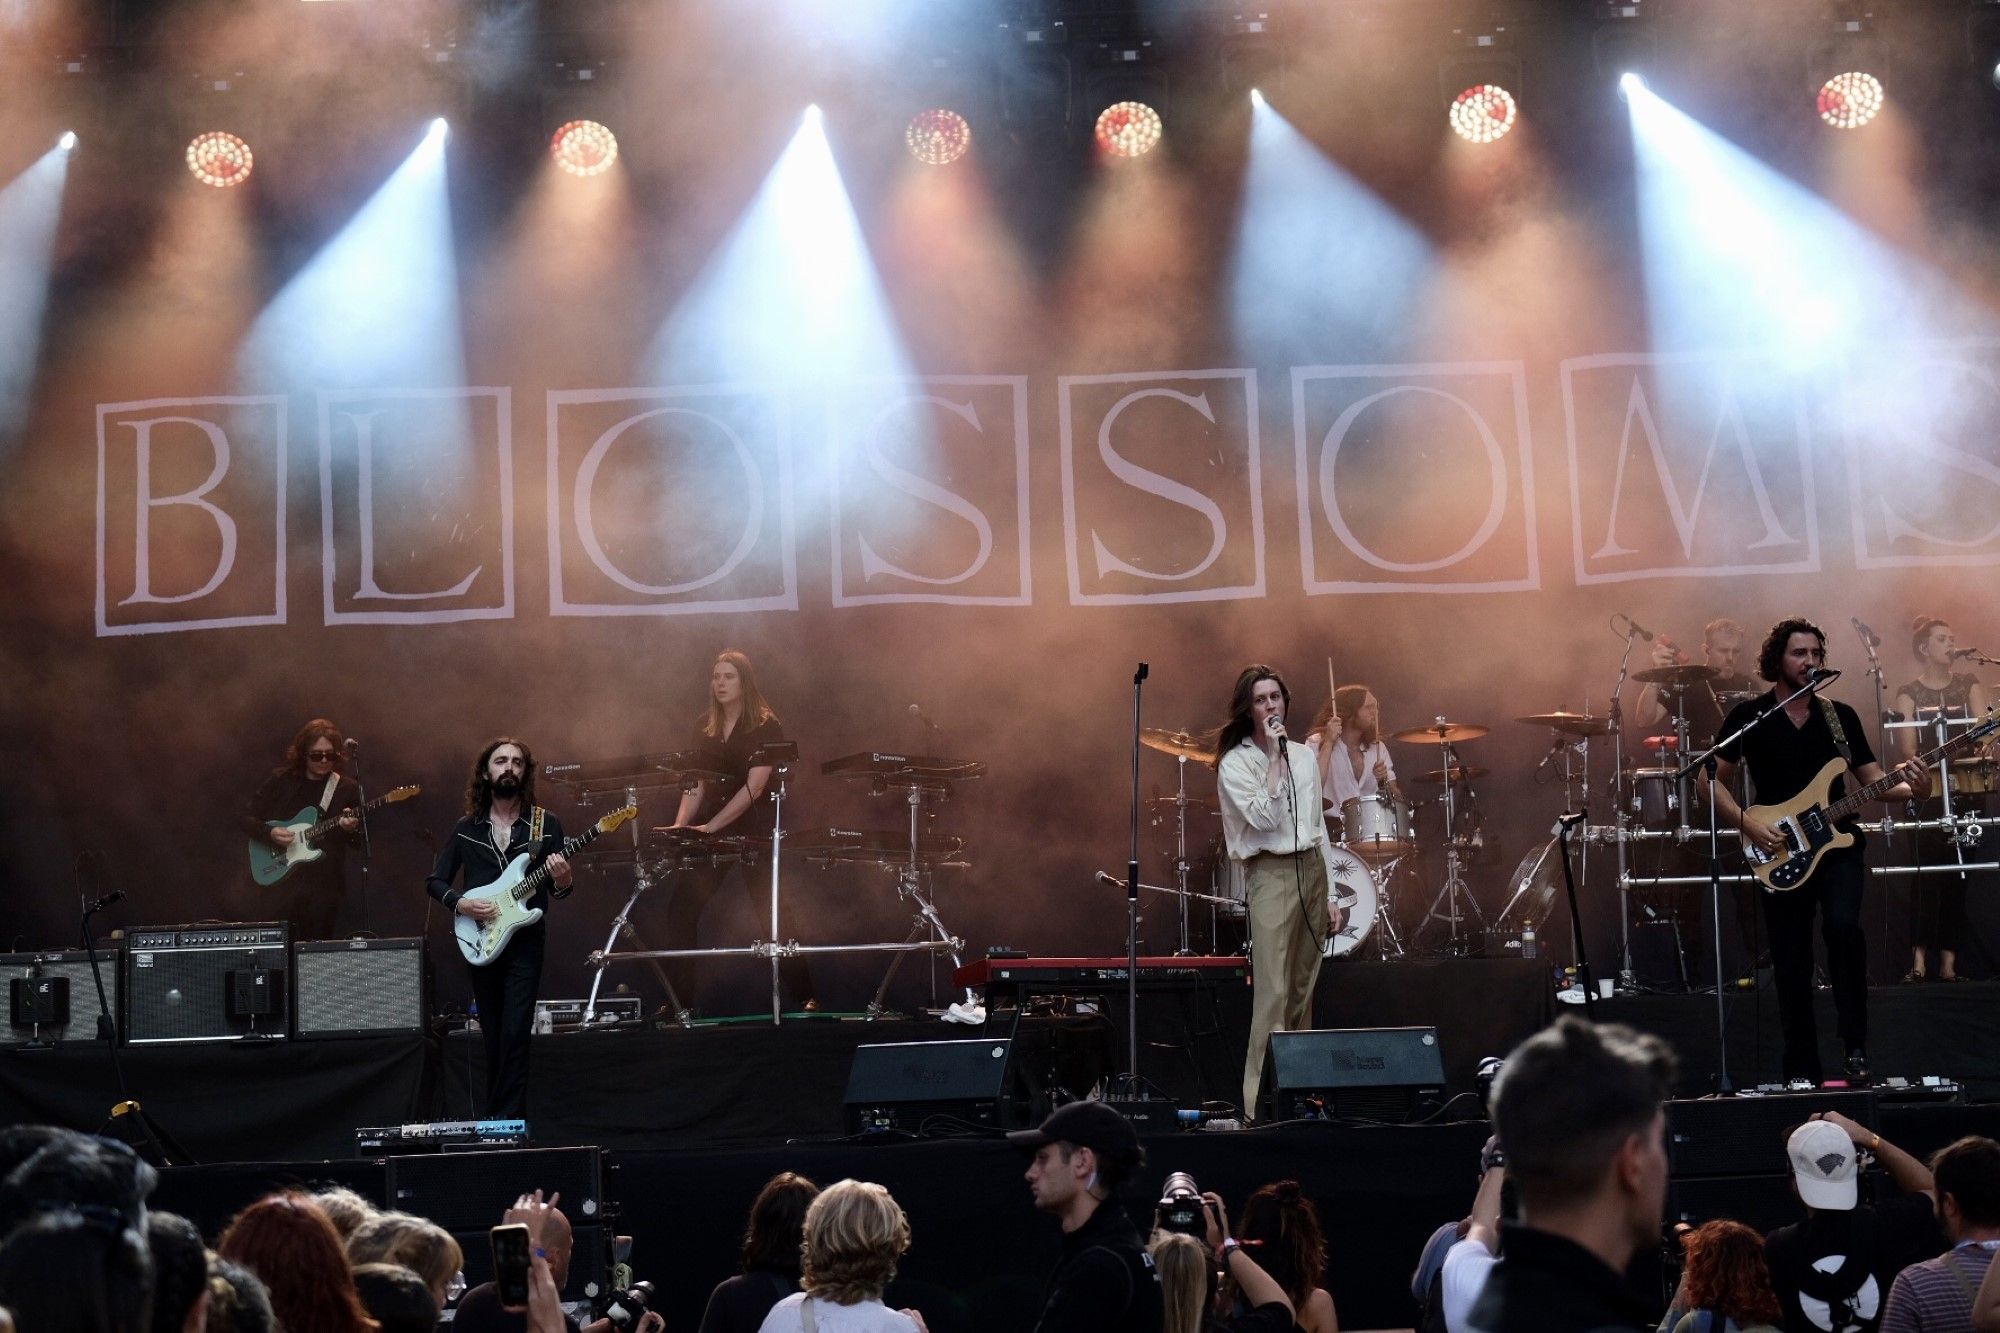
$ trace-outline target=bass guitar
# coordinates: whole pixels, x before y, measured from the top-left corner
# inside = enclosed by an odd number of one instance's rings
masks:
[[[256,883],[263,886],[275,885],[285,879],[297,865],[319,859],[325,854],[317,841],[335,829],[340,817],[338,813],[321,818],[318,806],[308,806],[289,819],[267,821],[267,828],[289,828],[295,837],[287,847],[279,848],[264,838],[248,840],[248,851],[251,873]],[[420,785],[400,786],[359,806],[356,813],[365,814],[385,805],[409,799],[421,793]]]
[[[544,910],[525,906],[551,880],[546,860],[531,849],[513,858],[494,882],[465,892],[462,897],[493,904],[498,914],[488,921],[477,921],[463,914],[453,915],[453,928],[460,951],[469,964],[483,967],[494,960],[518,931],[542,919]],[[614,831],[637,816],[637,805],[628,805],[607,813],[583,832],[562,842],[560,854],[567,858],[602,835]]]
[[[1807,881],[1827,852],[1854,845],[1855,837],[1836,825],[1904,780],[1894,772],[1830,802],[1831,785],[1849,769],[1845,761],[1837,757],[1826,764],[1805,789],[1784,803],[1750,806],[1744,813],[1775,828],[1786,844],[1777,852],[1762,851],[1745,836],[1741,841],[1752,872],[1767,890],[1792,891]],[[1985,712],[1981,722],[1920,756],[1925,764],[2000,730],[2000,704]]]

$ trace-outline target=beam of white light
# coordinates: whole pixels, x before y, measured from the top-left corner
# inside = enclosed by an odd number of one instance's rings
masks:
[[[1927,336],[1950,294],[1934,274],[1882,242],[1828,202],[1728,142],[1641,85],[1630,96],[1649,322],[1655,351],[1749,347],[1776,354],[1783,365],[1798,372],[1829,371],[1873,346]]]
[[[1415,331],[1414,310],[1436,267],[1431,245],[1417,229],[1317,149],[1275,109],[1260,99],[1252,113],[1248,162],[1230,276],[1233,326],[1239,350],[1271,364],[1316,360],[1365,360],[1393,357]]]
[[[25,419],[38,362],[54,245],[68,171],[68,153],[60,147],[49,151],[0,191],[0,451],[8,448]]]
[[[829,147],[822,119],[814,106],[767,175],[752,203],[661,329],[649,360],[662,384],[747,379],[787,382],[905,374],[909,365],[859,223]]]
[[[57,148],[66,153],[74,150],[78,142],[78,135],[73,131],[65,131],[58,139]]]
[[[442,137],[432,132],[334,238],[278,294],[252,328],[240,358],[246,384],[302,388],[459,387],[465,374],[456,271]]]

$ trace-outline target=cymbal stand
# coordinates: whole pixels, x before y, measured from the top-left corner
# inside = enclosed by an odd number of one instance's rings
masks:
[[[1632,968],[1630,886],[1628,855],[1625,835],[1630,818],[1626,803],[1622,700],[1622,693],[1629,676],[1629,660],[1636,642],[1636,629],[1627,617],[1627,627],[1622,636],[1624,643],[1617,679],[1609,700],[1607,716],[1613,741],[1613,772],[1610,787],[1612,802],[1615,854],[1619,891],[1620,957],[1619,984],[1629,989],[1636,987],[1636,978]]]
[[[780,875],[783,840],[785,836],[783,814],[790,761],[780,760],[773,764],[772,788],[773,822],[771,837],[770,910],[770,941],[771,1013],[774,1026],[782,1023],[781,982],[780,974],[783,945],[780,941]],[[801,1004],[806,997],[800,997]]]
[[[1375,930],[1377,960],[1385,962],[1392,959],[1401,960],[1407,956],[1407,951],[1394,920],[1392,892],[1389,885],[1393,873],[1403,860],[1404,856],[1396,856],[1376,865],[1368,865],[1368,873],[1375,882],[1377,902]]]
[[[907,943],[914,944],[922,937],[935,933],[935,942],[950,956],[955,970],[964,966],[961,954],[963,941],[948,930],[935,907],[929,888],[930,872],[920,856],[922,828],[928,813],[924,805],[928,795],[941,800],[948,792],[947,783],[913,778],[892,779],[887,786],[903,786],[907,791],[909,845],[907,863],[898,869],[898,895],[915,903],[918,910]],[[866,1011],[871,1021],[887,1014],[886,994],[906,953],[897,952]],[[963,1002],[949,1007],[970,1023],[984,1023],[984,1009],[976,991],[966,986]]]
[[[629,820],[634,882],[633,892],[613,919],[602,950],[592,956],[593,976],[583,1016],[583,1025],[586,1029],[595,1020],[596,1004],[604,974],[604,958],[610,955],[621,932],[643,951],[648,946],[631,922],[632,910],[640,899],[655,884],[642,853],[639,820]],[[651,960],[650,965],[667,996],[668,1008],[686,1027],[693,1016],[682,1006],[666,973],[657,960]],[[639,789],[634,785],[625,787],[624,804],[637,806]],[[588,806],[592,792],[579,793],[579,804]]]
[[[1440,737],[1441,768],[1446,774],[1443,794],[1444,810],[1446,873],[1444,882],[1419,928],[1420,932],[1436,920],[1443,919],[1448,927],[1448,951],[1455,955],[1463,948],[1459,923],[1467,911],[1484,928],[1485,918],[1464,879],[1463,864],[1456,835],[1457,823],[1456,782],[1451,779],[1458,762],[1452,743]],[[1436,720],[1440,727],[1446,725],[1446,719],[1441,716]]]
[[[1176,754],[1177,788],[1175,803],[1174,885],[1178,895],[1179,940],[1175,956],[1189,956],[1194,953],[1191,942],[1190,903],[1195,900],[1190,894],[1190,868],[1188,842],[1188,813],[1189,803],[1186,774],[1188,756]]]

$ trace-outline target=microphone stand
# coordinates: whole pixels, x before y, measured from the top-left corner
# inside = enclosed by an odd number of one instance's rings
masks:
[[[1140,779],[1143,684],[1149,674],[1149,664],[1140,661],[1133,677],[1133,730],[1132,734],[1130,838],[1126,885],[1128,906],[1127,1037],[1128,1056],[1126,1077],[1128,1098],[1142,1100],[1138,1063],[1137,1013],[1137,990],[1140,853],[1140,818],[1141,804]]]
[[[362,858],[360,881],[360,929],[365,934],[369,927],[368,892],[372,862],[372,849],[367,802],[358,742],[346,742],[346,756],[350,763],[357,790],[357,815],[361,832]]]
[[[1893,757],[1889,746],[1890,738],[1887,725],[1891,717],[1884,703],[1886,688],[1883,669],[1876,651],[1880,638],[1857,623],[1854,628],[1870,661],[1867,673],[1873,680],[1877,726],[1876,754],[1886,759]],[[1889,898],[1882,894],[1882,911],[1883,937],[1888,937]],[[1910,844],[1913,851],[1918,848],[1918,834],[1911,832]],[[1915,817],[1915,802],[1909,802],[1905,810]],[[1892,845],[1895,837],[1893,833],[1886,836]]]
[[[1570,861],[1568,841],[1571,828],[1586,821],[1587,813],[1581,811],[1573,813],[1566,812],[1558,817],[1558,835],[1563,866],[1566,894],[1572,932],[1578,983],[1583,989],[1584,1003],[1587,1015],[1592,1023],[1596,1021],[1597,991],[1587,958],[1578,905],[1576,881]]]
[[[120,1040],[116,1020],[110,1009],[99,959],[90,930],[90,919],[114,898],[123,898],[122,892],[85,902],[80,921],[80,933],[100,1006],[96,1024],[97,1038],[104,1042],[119,1096],[99,1133],[130,1126],[130,1133],[118,1135],[143,1158],[160,1166],[197,1165],[196,1160],[144,1111],[142,1104],[130,1096],[119,1053]]]
[[[1814,692],[1822,685],[1831,683],[1838,673],[1829,673],[1813,680],[1753,718],[1731,735],[1720,739],[1709,749],[1688,759],[1676,773],[1673,780],[1677,785],[1699,768],[1704,770],[1708,785],[1709,821],[1709,873],[1715,978],[1717,1054],[1716,1092],[1722,1095],[1734,1095],[1735,1089],[1727,1068],[1726,1015],[1724,1000],[1721,916],[1721,872],[1718,813],[1714,791],[1720,750],[1738,744],[1752,731],[1773,716],[1781,713],[1795,699]]]

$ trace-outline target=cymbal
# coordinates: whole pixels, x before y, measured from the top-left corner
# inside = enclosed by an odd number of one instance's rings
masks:
[[[1551,713],[1521,716],[1514,719],[1520,723],[1543,726],[1572,735],[1586,737],[1607,734],[1612,730],[1609,719],[1559,710]]]
[[[1162,794],[1149,797],[1146,803],[1149,809],[1169,814],[1184,803],[1188,809],[1212,815],[1220,814],[1218,798],[1189,793],[1185,798],[1172,795]]]
[[[1454,743],[1486,736],[1490,729],[1484,725],[1449,722],[1442,720],[1430,726],[1392,733],[1389,738],[1400,742],[1424,744]]]
[[[1206,763],[1213,762],[1216,756],[1210,738],[1180,730],[1170,730],[1154,727],[1145,727],[1141,733],[1141,742],[1145,747],[1174,756]]]
[[[1441,784],[1447,781],[1458,782],[1487,776],[1489,769],[1483,766],[1455,765],[1448,769],[1431,770],[1414,776],[1413,781],[1432,784]]]
[[[1716,669],[1702,664],[1682,664],[1673,666],[1650,668],[1633,673],[1633,679],[1648,684],[1682,687],[1702,683],[1720,678],[1722,673]]]

